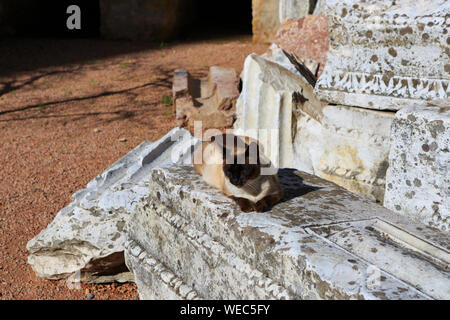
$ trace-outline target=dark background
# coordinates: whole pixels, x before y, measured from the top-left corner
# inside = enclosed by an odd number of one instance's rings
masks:
[[[0,11],[0,25],[8,36],[47,37],[77,38],[90,37],[98,37],[100,28],[100,16],[99,1],[91,0],[62,0],[58,1],[44,0],[0,0]],[[66,24],[67,18],[71,15],[66,13],[67,7],[73,4],[78,5],[81,10],[81,30],[74,29],[72,30],[67,29]]]
[[[69,38],[93,38],[100,37],[100,6],[98,0],[0,0],[0,35],[18,37],[46,37]],[[251,0],[228,0],[224,1],[214,0],[185,0],[190,10],[185,14],[189,16],[187,25],[182,27],[177,37],[182,40],[191,38],[204,37],[210,34],[217,36],[233,34],[252,34],[252,17]],[[81,10],[81,30],[69,30],[66,26],[67,18],[71,15],[66,13],[67,7],[73,4],[78,5]]]

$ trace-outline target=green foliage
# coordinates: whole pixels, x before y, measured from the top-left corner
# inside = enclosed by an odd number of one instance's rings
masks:
[[[130,63],[126,62],[122,62],[124,63],[121,63],[120,67],[122,68],[126,68],[130,66]]]
[[[172,106],[170,105],[173,105],[173,102],[171,97],[167,95],[166,95],[162,97],[162,104],[168,105]]]

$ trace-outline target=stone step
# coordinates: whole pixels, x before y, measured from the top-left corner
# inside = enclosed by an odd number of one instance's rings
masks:
[[[283,200],[266,213],[242,213],[236,204],[209,186],[188,166],[174,166],[152,169],[148,195],[138,201],[126,226],[128,238],[125,255],[127,266],[133,271],[141,299],[175,298],[180,299],[198,298],[204,299],[450,299],[450,241],[447,234],[404,217],[332,183],[311,175],[291,169],[280,169],[279,174],[285,193]]]

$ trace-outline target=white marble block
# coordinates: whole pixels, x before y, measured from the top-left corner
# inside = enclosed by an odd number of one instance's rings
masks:
[[[315,90],[317,97],[330,103],[384,110],[398,110],[413,103],[419,103],[424,100],[436,100],[449,98],[450,86],[449,31],[450,29],[450,2],[446,0],[423,0],[419,1],[399,0],[386,0],[348,1],[328,0],[321,3],[322,13],[329,15],[329,35],[330,45],[325,68],[317,83]]]
[[[450,105],[448,100],[445,106],[415,105],[405,108],[397,112],[392,128],[392,138],[389,160],[389,166],[386,177],[386,183],[385,206],[401,214],[420,220],[429,225],[450,232]]]
[[[127,224],[126,264],[134,274],[140,297],[144,299],[355,299],[450,299],[450,279],[447,271],[450,263],[449,240],[447,234],[408,219],[362,197],[317,177],[291,169],[279,169],[279,177],[286,196],[266,213],[242,212],[234,202],[206,184],[191,166],[171,166],[152,170],[147,196],[138,201]]]
[[[126,281],[132,281],[133,277],[126,268],[124,259],[125,231],[125,224],[138,200],[144,197],[148,194],[149,173],[152,168],[169,164],[178,163],[188,164],[191,162],[190,151],[198,140],[185,129],[175,128],[158,141],[142,143],[95,178],[83,189],[78,191],[72,196],[73,202],[59,211],[54,220],[41,232],[28,242],[27,249],[29,253],[28,262],[39,277],[50,279],[62,279],[70,277],[75,281],[97,282]]]

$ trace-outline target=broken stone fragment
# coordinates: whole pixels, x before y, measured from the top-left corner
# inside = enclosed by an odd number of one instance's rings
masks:
[[[267,50],[261,57],[276,63],[300,76],[298,77],[304,77],[299,71],[296,66],[292,63],[287,55],[288,53],[275,44],[272,44]],[[300,63],[301,63],[314,75],[316,75],[318,70],[319,64],[315,60],[309,59],[301,59]]]
[[[217,128],[230,127],[233,123],[235,119],[235,103],[239,95],[238,86],[238,77],[234,69],[212,66],[206,79],[193,79],[187,71],[183,69],[179,69],[175,70],[173,84],[173,94],[177,125],[180,126],[193,126],[195,121],[202,121],[202,128]]]
[[[28,242],[27,249],[29,253],[28,262],[39,277],[50,279],[61,279],[70,277],[74,281],[97,282],[128,281],[133,279],[126,267],[124,262],[125,224],[129,218],[129,214],[139,200],[148,193],[149,173],[152,167],[175,163],[187,163],[191,162],[189,151],[198,140],[187,131],[183,129],[175,128],[157,142],[143,142],[89,183],[86,188],[78,191],[72,196],[73,202],[59,212],[49,226]]]
[[[320,178],[291,169],[279,169],[279,177],[286,196],[269,211],[264,213],[243,213],[234,202],[203,182],[190,166],[175,166],[152,169],[147,195],[138,201],[127,224],[126,263],[134,274],[141,299],[378,299],[449,299],[450,279],[447,272],[450,261],[448,250],[450,246],[448,235],[399,215],[383,207]]]
[[[276,167],[292,167],[293,161],[293,138],[292,127],[294,123],[292,116],[297,104],[304,104],[306,109],[320,110],[323,104],[314,96],[312,86],[299,74],[285,68],[281,65],[263,58],[255,54],[251,54],[246,58],[242,75],[242,90],[236,105],[237,118],[234,128],[236,133],[249,136],[258,140],[264,147],[265,153]]]
[[[277,46],[288,52],[293,53],[299,58],[305,61],[312,60],[319,64],[319,69],[317,73],[311,69],[316,76],[320,76],[325,66],[329,44],[328,35],[328,19],[326,16],[316,15],[307,15],[299,19],[291,19],[287,20],[282,24],[277,33],[274,42]]]
[[[172,88],[173,100],[175,100],[181,97],[189,96],[193,94],[193,93],[189,91],[190,87],[192,90],[193,86],[189,84],[192,79],[187,70],[183,69],[177,69],[174,71],[174,75]]]
[[[394,211],[406,216],[420,220],[429,225],[450,232],[450,113],[450,104],[447,100],[440,107],[429,104],[414,105],[403,109],[397,112],[392,126],[391,145],[389,160],[389,166],[386,177],[386,185],[385,206]]]

